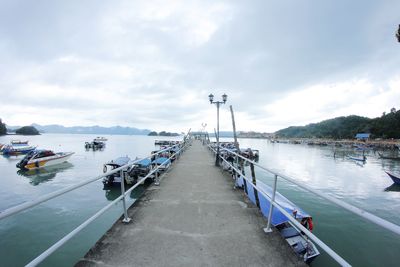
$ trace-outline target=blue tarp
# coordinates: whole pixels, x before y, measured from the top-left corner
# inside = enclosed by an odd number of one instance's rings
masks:
[[[359,133],[357,134],[356,134],[355,138],[360,139],[368,139],[370,137],[370,133]]]
[[[155,159],[152,163],[156,164],[160,164],[160,165],[164,163],[165,162],[167,162],[163,165],[166,165],[171,162],[170,161],[169,159],[164,157],[162,157]]]
[[[151,160],[147,158],[143,159],[138,162],[136,162],[136,164],[146,167],[150,165],[151,164]]]
[[[126,157],[120,157],[105,164],[108,164],[106,165],[122,166],[128,163],[131,159],[129,157],[125,156]]]
[[[296,219],[297,218],[310,217],[310,215],[289,200],[278,192],[276,192],[275,198],[275,202],[277,202],[279,206],[286,210],[289,214],[293,214],[293,211],[297,211]],[[289,221],[287,217],[280,211],[274,207],[272,217],[272,224],[275,226],[285,222]],[[270,201],[260,193],[258,193],[261,211],[265,217],[268,217],[270,206]],[[272,188],[257,180],[257,186],[270,197],[272,197]]]

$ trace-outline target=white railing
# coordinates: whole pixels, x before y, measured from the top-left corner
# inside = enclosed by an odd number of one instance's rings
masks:
[[[330,248],[322,241],[296,220],[292,215],[287,212],[275,202],[275,197],[277,181],[279,177],[300,187],[305,190],[310,192],[335,204],[355,214],[399,235],[400,235],[400,226],[392,223],[368,212],[343,201],[322,193],[305,185],[298,182],[289,176],[280,173],[274,170],[269,169],[243,156],[228,149],[221,147],[220,150],[229,153],[258,167],[262,170],[270,173],[274,175],[274,185],[271,197],[259,187],[253,183],[251,179],[242,174],[241,170],[238,169],[229,162],[220,154],[220,158],[232,168],[237,174],[241,175],[246,182],[251,183],[252,187],[256,189],[258,193],[260,193],[270,201],[271,205],[267,220],[267,228],[265,229],[267,232],[270,230],[273,208],[277,208],[281,212],[289,219],[292,224],[302,231],[337,262],[343,266],[350,266],[350,264]],[[215,153],[217,152],[209,143],[208,147]]]
[[[126,207],[125,198],[128,195],[148,178],[155,174],[155,184],[159,184],[159,169],[169,162],[165,161],[152,170],[144,177],[126,191],[124,183],[125,175],[124,171],[126,170],[134,164],[142,160],[143,159],[139,159],[98,176],[84,181],[75,185],[50,193],[38,198],[7,209],[0,212],[0,220],[16,214],[47,201],[84,186],[88,184],[115,173],[120,172],[121,182],[121,195],[96,213],[61,239],[54,244],[45,251],[30,262],[25,266],[36,266],[67,242],[97,218],[108,210],[119,201],[122,200],[123,204],[123,211],[124,217],[123,222],[128,222],[131,220],[128,216]],[[168,159],[170,160],[176,156],[176,160],[189,144],[190,140],[187,142],[185,138],[181,147],[179,144],[165,148],[145,158],[150,158],[162,153],[169,151],[174,148],[180,148],[176,152],[170,155]]]

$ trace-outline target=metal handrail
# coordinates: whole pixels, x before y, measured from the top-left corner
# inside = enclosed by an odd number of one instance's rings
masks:
[[[328,195],[324,195],[324,194],[303,184],[299,183],[291,177],[273,170],[266,168],[259,164],[253,161],[246,158],[241,155],[229,150],[230,149],[223,148],[222,150],[228,151],[230,153],[234,154],[265,171],[269,172],[282,178],[285,180],[297,185],[305,190],[310,192],[318,196],[336,204],[341,207],[380,226],[397,234],[400,235],[400,226],[381,218],[362,209],[354,206],[343,201]]]
[[[169,161],[165,161],[153,169],[144,177],[134,185],[127,191],[123,190],[120,196],[100,210],[84,222],[62,238],[26,265],[27,266],[36,266],[67,242],[97,218],[109,209],[120,200],[125,201],[125,197],[129,194],[144,181],[158,171],[158,170]],[[127,164],[112,170],[96,177],[87,180],[72,186],[67,187],[45,195],[34,200],[23,203],[0,212],[0,220],[16,214],[54,198],[93,182],[102,178],[118,172],[119,170],[122,175],[122,171],[127,169],[134,164],[142,160],[141,158]],[[185,140],[181,148],[179,143],[156,152],[145,158],[149,158],[169,150],[175,147],[179,147],[179,150],[172,154],[168,159],[171,160],[174,156],[178,156],[188,146],[189,142]],[[121,174],[121,184],[124,184],[124,178]],[[124,204],[124,212],[126,215],[126,208]]]
[[[253,184],[249,178],[242,174],[240,170],[236,168],[225,159],[223,157],[219,157],[225,162],[237,173],[244,179],[249,183],[260,193],[269,200],[271,204],[285,215],[289,220],[293,224],[302,231],[312,240],[318,245],[329,255],[338,263],[342,266],[352,266],[333,250],[321,240],[302,225],[277,203],[271,197],[258,186]],[[268,225],[269,225],[271,220],[272,212],[271,208],[269,212]],[[212,149],[214,153],[216,151]]]
[[[359,208],[340,200],[328,195],[325,195],[303,184],[299,183],[291,177],[288,176],[267,168],[237,153],[222,147],[222,151],[226,151],[258,167],[263,170],[275,175],[275,184],[278,177],[280,177],[287,181],[292,183],[307,191],[312,193],[337,205],[363,218],[397,234],[400,235],[400,226],[397,225],[379,217]],[[244,175],[221,155],[220,158],[230,166],[234,171],[242,176],[247,182],[251,183],[254,188],[264,196],[268,198],[273,206],[279,209],[284,215],[288,217],[290,221],[304,232],[305,232],[308,237],[316,243],[334,259],[340,264],[344,266],[349,266],[349,264],[313,234],[304,227],[288,213],[274,201],[273,197],[269,197],[262,189],[252,183],[252,181]],[[268,227],[270,224],[272,212],[270,211],[268,222]],[[215,153],[217,153],[209,143],[208,147]],[[276,190],[276,185],[273,189]]]
[[[151,171],[128,190],[126,192],[122,192],[120,196],[103,208],[96,213],[61,239],[54,244],[45,251],[30,262],[26,266],[32,267],[36,266],[53,253],[59,248],[67,242],[97,218],[104,213],[119,201],[123,199],[129,194],[137,187],[148,178],[152,175],[159,170],[159,168],[167,163],[167,161],[165,161],[156,168]],[[169,160],[176,155],[178,155],[187,145],[186,143],[182,148],[168,158]],[[123,183],[123,180],[120,182]]]
[[[34,200],[28,201],[18,205],[12,207],[2,211],[0,211],[0,220],[28,209],[37,205],[43,202],[50,200],[66,193],[72,191],[85,185],[115,173],[119,171],[124,170],[129,167],[143,159],[139,159],[132,162],[117,168],[91,179],[86,180],[75,185],[70,186],[45,195]],[[153,156],[171,149],[172,148],[180,144],[175,145],[159,151],[145,158],[149,158]]]

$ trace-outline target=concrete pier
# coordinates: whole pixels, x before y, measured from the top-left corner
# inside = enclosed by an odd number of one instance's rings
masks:
[[[298,258],[283,238],[276,232],[268,234],[262,232],[267,223],[257,208],[247,199],[242,190],[233,188],[233,181],[229,174],[214,166],[215,159],[209,151],[198,142],[194,142],[163,178],[159,186],[151,186],[140,199],[129,209],[129,215],[132,221],[129,225],[118,221],[75,266],[83,266],[306,266],[303,262]]]

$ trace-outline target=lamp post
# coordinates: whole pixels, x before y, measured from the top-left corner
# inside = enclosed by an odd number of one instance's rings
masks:
[[[216,138],[217,142],[217,150],[216,157],[215,166],[220,166],[219,163],[219,149],[220,151],[219,144],[219,110],[220,104],[225,104],[227,100],[227,95],[225,94],[222,95],[222,101],[213,101],[214,99],[214,95],[212,94],[210,94],[209,97],[210,104],[216,104],[217,108],[217,134]]]

